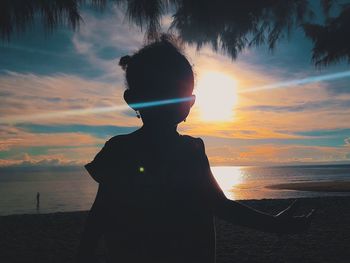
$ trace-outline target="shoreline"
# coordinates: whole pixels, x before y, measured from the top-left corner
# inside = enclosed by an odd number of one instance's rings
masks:
[[[292,190],[301,191],[322,192],[350,192],[350,181],[326,181],[322,182],[304,182],[288,183],[274,184],[266,186],[266,188],[274,190]]]
[[[217,263],[242,262],[246,263],[255,262],[284,262],[288,263],[301,262],[347,262],[350,257],[349,245],[350,241],[350,196],[344,197],[330,197],[298,198],[299,205],[295,214],[298,215],[309,212],[313,207],[317,210],[310,229],[307,233],[298,235],[278,236],[234,225],[216,218],[217,254]],[[74,212],[60,212],[44,214],[29,214],[0,216],[0,262],[8,263],[21,262],[51,262],[56,263],[60,262],[71,263],[75,262],[75,257],[84,223],[87,215],[87,211],[76,211]],[[264,199],[262,200],[243,200],[239,202],[268,213],[275,214],[288,206],[294,199]],[[97,253],[101,259],[105,256],[101,247]]]
[[[298,201],[305,200],[316,199],[320,199],[327,198],[325,199],[342,198],[349,198],[350,201],[350,195],[340,196],[335,195],[333,196],[320,196],[306,197],[284,198],[278,198],[274,199],[274,198],[252,199],[235,199],[234,201],[242,203],[251,204],[253,204],[261,202],[290,202],[290,203],[296,200],[300,200]],[[65,214],[86,213],[90,210],[73,210],[71,211],[66,211],[44,212],[23,213],[7,214],[0,214],[0,218],[4,217],[15,216],[32,216],[39,215],[37,216],[43,215],[41,216],[48,215]]]
[[[333,196],[316,196],[308,197],[278,198],[274,199],[274,198],[252,199],[235,199],[234,201],[246,204],[248,205],[253,204],[257,204],[260,202],[277,202],[277,203],[281,202],[286,203],[290,202],[290,203],[296,200],[301,201],[305,201],[315,199],[328,199],[345,198],[349,198],[349,202],[350,200],[350,195],[346,195],[342,196],[335,195]],[[23,213],[7,214],[0,214],[0,219],[4,217],[19,216],[37,216],[35,215],[42,216],[48,215],[67,214],[86,213],[90,210],[74,210],[70,211],[66,211],[44,212]],[[272,190],[274,189],[269,186],[276,187],[276,188],[281,186],[279,185],[286,185],[284,184],[278,184],[274,185],[270,185],[265,187]],[[282,188],[278,188],[278,190],[284,189]],[[293,184],[299,184],[297,183],[290,183]],[[291,189],[286,189],[289,190],[293,190]],[[336,193],[338,192],[333,192]]]

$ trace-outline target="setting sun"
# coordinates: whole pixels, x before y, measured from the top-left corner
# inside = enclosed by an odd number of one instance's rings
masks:
[[[206,72],[200,76],[197,83],[195,92],[197,99],[197,105],[199,109],[200,113],[201,119],[207,121],[230,121],[233,117],[233,109],[237,102],[236,81],[228,75],[222,73],[216,72]]]

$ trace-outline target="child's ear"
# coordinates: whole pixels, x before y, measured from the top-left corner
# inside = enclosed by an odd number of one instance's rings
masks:
[[[196,96],[194,94],[190,96],[192,97],[191,101],[191,108],[193,106],[196,100]]]
[[[127,103],[130,106],[135,110],[138,110],[133,107],[131,105],[136,103],[137,101],[135,94],[132,90],[128,89],[124,91],[124,96],[123,94],[124,99]]]

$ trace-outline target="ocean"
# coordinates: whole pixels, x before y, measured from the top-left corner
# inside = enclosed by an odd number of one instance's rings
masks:
[[[75,167],[65,168],[67,169],[48,168],[15,170],[0,168],[0,215],[39,213],[45,213],[88,210],[91,206],[97,190],[97,184],[87,173],[83,168]],[[339,181],[350,181],[350,165],[316,165],[312,166],[259,167],[244,167],[226,166],[212,167],[213,174],[227,197],[232,200],[265,199],[297,198],[306,197],[339,196],[350,195],[350,193],[315,192],[286,190],[273,190],[265,187],[269,185],[281,183],[302,182]],[[40,207],[36,208],[36,196],[39,191],[40,195]]]

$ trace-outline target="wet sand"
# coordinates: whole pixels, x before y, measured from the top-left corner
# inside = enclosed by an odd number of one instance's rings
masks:
[[[307,191],[322,192],[350,192],[350,182],[348,181],[327,181],[323,182],[307,182],[293,183],[275,184],[267,186],[267,188],[271,189],[275,189],[282,190],[280,189],[289,190]]]
[[[299,214],[316,207],[317,213],[308,233],[298,235],[280,236],[269,234],[232,225],[222,220],[216,220],[217,234],[217,263],[240,262],[318,262],[349,262],[350,254],[350,197],[325,197],[321,198],[310,198],[300,199]],[[28,215],[13,215],[0,217],[0,262],[5,263],[30,262],[44,263],[52,262],[69,263],[74,261],[80,236],[87,212],[67,212],[63,213]],[[287,206],[292,200],[252,200],[241,202],[268,213],[275,213]],[[103,250],[102,245],[98,254],[103,263]]]

